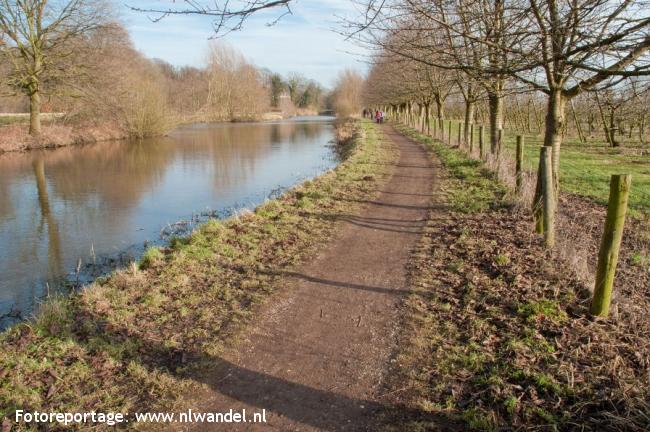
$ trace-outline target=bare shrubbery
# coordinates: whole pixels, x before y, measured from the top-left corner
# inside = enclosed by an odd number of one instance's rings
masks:
[[[511,191],[515,191],[517,178],[516,177],[515,157],[505,148],[499,156],[488,153],[484,157],[485,166],[496,175],[499,181],[506,185]],[[519,193],[515,194],[515,202],[519,205],[531,209],[535,193],[536,181],[536,174],[525,169],[522,175],[522,185]],[[479,158],[478,154],[475,152],[471,155],[475,158]]]
[[[269,93],[263,82],[260,72],[252,65],[248,63],[240,53],[228,46],[216,43],[212,43],[209,48],[207,72],[208,78],[208,90],[206,103],[203,110],[209,119],[218,121],[227,120],[251,120],[259,118],[263,113],[269,110]]]
[[[121,99],[121,122],[125,130],[132,136],[140,138],[164,134],[170,130],[174,125],[173,117],[168,106],[166,95],[159,83],[151,79],[139,77],[134,77],[136,83],[131,91],[125,94]]]
[[[365,83],[365,78],[355,71],[348,69],[339,74],[332,96],[332,106],[338,116],[343,118],[352,116],[359,115],[363,107],[363,91]]]

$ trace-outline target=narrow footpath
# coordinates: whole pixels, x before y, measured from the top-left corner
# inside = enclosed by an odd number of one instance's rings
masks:
[[[344,431],[372,430],[372,422],[381,406],[376,398],[394,346],[400,296],[408,290],[406,265],[410,252],[418,240],[430,207],[434,178],[433,166],[423,148],[394,131],[391,126],[382,126],[384,138],[399,148],[400,156],[392,175],[375,200],[366,202],[360,215],[343,217],[343,224],[338,233],[313,260],[296,272],[286,275],[286,287],[259,315],[245,337],[223,355],[223,364],[209,377],[202,377],[211,389],[207,394],[195,395],[192,407],[194,411],[213,412],[245,409],[250,422],[254,413],[266,411],[266,423],[239,425],[195,425],[195,429],[177,424],[175,430]]]

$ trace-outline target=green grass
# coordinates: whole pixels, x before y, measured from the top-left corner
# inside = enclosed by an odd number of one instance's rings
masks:
[[[637,147],[629,148],[624,147],[612,148],[603,143],[596,142],[583,144],[566,138],[562,146],[560,164],[561,173],[560,182],[562,190],[574,194],[591,198],[597,202],[604,205],[608,203],[610,179],[612,174],[632,174],[633,185],[630,196],[629,208],[632,215],[650,215],[650,155],[639,155],[641,150]],[[539,161],[539,149],[543,144],[543,136],[524,135],[525,139],[524,156],[524,165],[528,170],[536,172]],[[504,137],[505,146],[514,155],[516,143],[516,135],[507,133]],[[645,149],[650,152],[650,148]]]
[[[227,341],[236,340],[258,306],[282,285],[282,272],[292,269],[317,250],[335,232],[337,215],[357,213],[359,202],[373,196],[396,156],[394,151],[384,145],[372,123],[363,121],[349,157],[333,171],[306,182],[280,197],[236,218],[206,223],[189,237],[173,239],[165,249],[148,249],[140,262],[114,274],[67,298],[57,298],[45,304],[35,320],[14,326],[0,335],[0,418],[13,415],[15,409],[55,412],[103,412],[172,411],[180,405],[183,392],[196,392],[206,367],[220,364],[219,355]],[[22,425],[18,429],[36,429],[34,425]],[[70,430],[59,425],[51,430]],[[110,429],[98,424],[99,430]]]
[[[643,146],[637,142],[630,143],[617,148],[610,148],[605,141],[592,140],[583,144],[574,138],[568,137],[562,142],[560,186],[564,191],[593,199],[600,204],[608,204],[610,175],[615,174],[632,174],[633,186],[630,197],[630,213],[635,216],[650,215],[650,146]],[[521,134],[525,137],[524,158],[524,168],[530,171],[536,172],[539,160],[539,147],[543,145],[543,136],[505,130],[504,144],[513,156],[516,145],[516,135]],[[452,144],[456,145],[460,121],[452,121]],[[485,128],[485,145],[489,147],[489,128]],[[445,143],[448,139],[448,121],[444,121]],[[478,146],[478,129],[475,125],[475,146]]]
[[[15,124],[29,124],[30,119],[29,114],[17,115],[8,115],[0,115],[0,126]],[[41,113],[41,122],[45,125],[54,122],[57,118],[61,117],[61,114],[55,113]]]
[[[0,126],[18,123],[27,123],[30,119],[22,116],[0,116]]]
[[[395,128],[405,135],[427,144],[440,159],[446,170],[451,176],[449,188],[454,188],[454,194],[449,194],[448,198],[454,210],[465,213],[471,213],[483,211],[489,208],[502,205],[507,192],[506,187],[498,183],[493,173],[488,170],[481,161],[468,158],[463,150],[456,148],[452,148],[414,130],[397,124]]]

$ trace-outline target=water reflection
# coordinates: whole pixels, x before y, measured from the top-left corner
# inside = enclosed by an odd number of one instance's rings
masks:
[[[161,228],[182,219],[189,219],[194,212],[254,205],[262,201],[275,189],[289,186],[332,167],[337,162],[328,143],[334,135],[330,119],[317,118],[308,120],[257,124],[195,125],[180,128],[165,138],[135,142],[112,142],[83,147],[0,156],[0,242],[8,246],[0,249],[0,314],[6,314],[14,304],[24,313],[29,311],[35,297],[42,296],[47,281],[53,289],[62,286],[62,278],[73,272],[79,259],[86,263],[91,261],[91,248],[98,257],[114,257],[126,251],[136,256],[141,250],[143,243],[160,241]],[[5,317],[0,326],[8,324],[11,320]]]
[[[63,273],[63,260],[61,250],[61,244],[57,222],[50,209],[45,173],[44,157],[37,157],[32,163],[37,190],[40,213],[40,222],[37,229],[38,238],[42,239],[44,227],[46,224],[47,236],[46,242],[48,249],[48,274],[54,278],[59,278]]]

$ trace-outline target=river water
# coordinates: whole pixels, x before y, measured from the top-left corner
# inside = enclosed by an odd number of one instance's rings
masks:
[[[331,142],[334,136],[332,117],[309,117],[269,123],[207,124],[180,127],[166,137],[139,141],[118,141],[46,151],[0,155],[0,305],[0,328],[30,316],[38,302],[50,293],[67,291],[113,268],[122,266],[139,257],[146,245],[163,243],[170,235],[185,235],[207,218],[228,216],[233,210],[253,207],[285,189],[334,167],[339,162]]]

